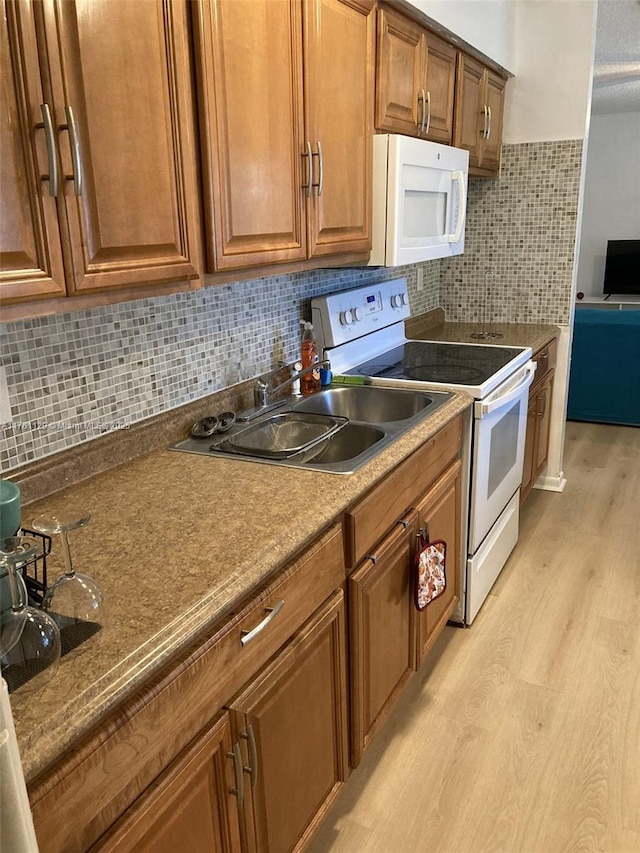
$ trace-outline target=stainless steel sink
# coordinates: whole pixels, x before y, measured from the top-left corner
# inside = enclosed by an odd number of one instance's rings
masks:
[[[221,442],[221,448],[229,444],[230,452],[276,459],[285,459],[310,450],[325,443],[332,436],[348,424],[348,418],[305,412],[289,411],[262,419],[238,431]]]
[[[266,427],[275,419],[271,412],[252,421],[252,427],[237,425],[227,434],[206,439],[189,438],[170,446],[171,450],[214,456],[248,460],[261,463],[341,474],[353,473],[454,396],[447,392],[426,392],[394,389],[371,386],[332,386],[307,398],[289,398],[284,405],[279,418],[293,413],[296,421],[304,423],[305,414],[312,423],[319,415],[335,418],[348,418],[348,423],[325,438],[281,459],[269,448],[262,454],[260,447],[254,447],[249,434],[263,435]]]
[[[306,398],[292,406],[293,411],[345,417],[352,421],[371,423],[390,423],[406,420],[414,417],[432,404],[434,398],[425,393],[372,386],[346,386],[331,387]]]

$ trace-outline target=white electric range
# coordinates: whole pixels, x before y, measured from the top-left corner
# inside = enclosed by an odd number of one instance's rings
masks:
[[[463,507],[466,558],[461,568],[463,597],[453,620],[468,625],[472,623],[517,541],[519,518],[519,490],[522,479],[528,396],[536,365],[531,359],[531,348],[506,347],[494,344],[454,343],[406,339],[404,322],[410,315],[406,279],[400,278],[360,288],[327,295],[312,300],[312,318],[319,347],[330,361],[333,374],[361,375],[368,384],[386,386],[465,392],[474,398],[471,414],[466,423],[463,456],[468,498]]]

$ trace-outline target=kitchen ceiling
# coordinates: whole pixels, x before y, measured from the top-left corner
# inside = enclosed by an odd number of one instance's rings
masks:
[[[640,111],[640,0],[599,0],[596,33],[592,103],[592,114],[602,114],[635,111]]]

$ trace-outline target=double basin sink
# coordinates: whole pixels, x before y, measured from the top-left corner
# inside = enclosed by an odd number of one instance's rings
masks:
[[[170,449],[219,457],[223,456],[285,466],[343,474],[353,473],[417,424],[431,415],[454,395],[447,392],[404,390],[370,386],[335,385],[304,398],[288,397],[279,409],[254,418],[248,423],[238,423],[227,433],[206,439],[190,438],[173,445]]]

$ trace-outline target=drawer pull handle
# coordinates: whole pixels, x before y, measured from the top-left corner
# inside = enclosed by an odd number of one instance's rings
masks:
[[[538,397],[538,408],[537,415],[542,418],[545,415],[546,411],[547,398],[546,389]],[[540,404],[542,405],[540,409]]]
[[[247,740],[249,749],[249,758],[250,766],[243,767],[243,771],[250,774],[252,788],[255,787],[257,783],[258,762],[255,736],[251,724],[248,724],[246,728],[246,732],[241,734],[240,737]]]
[[[251,631],[241,630],[241,646],[245,646],[255,638],[272,620],[280,611],[286,602],[282,599],[272,608],[267,606],[265,609],[267,615]]]
[[[323,157],[321,145],[319,139],[317,142],[317,154],[312,154],[312,157],[318,156],[318,182],[311,184],[317,188],[317,193],[318,197],[322,196],[323,190],[324,174]]]
[[[59,181],[54,132],[49,105],[45,103],[40,105],[43,121],[35,125],[35,129],[44,129],[46,142],[49,171],[48,175],[41,176],[41,180],[49,180],[49,194],[52,198],[58,195]]]
[[[306,141],[306,150],[303,152],[302,157],[307,158],[308,170],[308,178],[307,183],[303,184],[302,188],[306,190],[306,194],[309,199],[312,195],[313,179],[313,157],[311,145],[309,141]]]
[[[229,789],[229,792],[237,798],[238,809],[241,810],[243,806],[244,796],[244,780],[242,760],[239,744],[237,742],[233,747],[233,751],[227,753],[227,757],[231,758],[234,762],[234,770],[236,782],[236,789]]]
[[[76,124],[72,108],[68,104],[65,108],[67,123],[59,126],[59,130],[67,130],[69,135],[73,168],[73,175],[69,176],[65,176],[65,180],[74,181],[75,185],[75,196],[81,196],[83,192],[83,174],[82,163],[79,140]]]
[[[409,522],[403,519],[401,519],[396,523],[402,525],[405,530],[407,530],[409,526]]]

